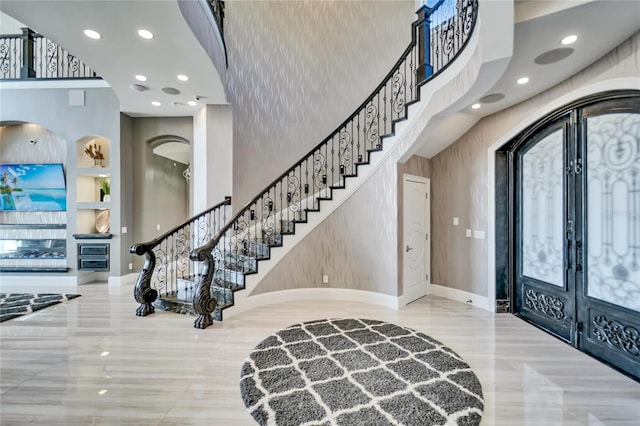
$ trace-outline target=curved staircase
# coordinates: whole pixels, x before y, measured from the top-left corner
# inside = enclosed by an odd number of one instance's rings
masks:
[[[383,81],[352,115],[324,140],[268,186],[241,209],[204,244],[190,253],[190,262],[201,262],[201,269],[195,274],[195,267],[177,277],[173,286],[158,290],[158,281],[153,278],[154,264],[145,264],[134,292],[136,300],[141,304],[136,314],[143,316],[154,312],[154,308],[199,316],[195,322],[195,328],[206,328],[216,320],[221,321],[225,309],[235,305],[235,292],[245,289],[247,276],[258,272],[260,262],[271,258],[271,248],[280,247],[288,235],[296,234],[296,226],[307,223],[311,215],[320,211],[323,202],[334,200],[336,196],[354,192],[350,180],[356,180],[367,168],[372,169],[379,163],[376,153],[383,151],[384,140],[395,135],[397,124],[407,119],[408,107],[420,100],[420,87],[432,77],[447,67],[463,49],[473,32],[478,10],[477,0],[440,0],[432,7],[423,6],[418,12],[419,18],[412,26],[412,41]],[[146,254],[148,260],[158,242],[153,246],[149,243],[132,246],[131,251],[138,254]],[[176,257],[173,262],[184,263],[187,259]]]

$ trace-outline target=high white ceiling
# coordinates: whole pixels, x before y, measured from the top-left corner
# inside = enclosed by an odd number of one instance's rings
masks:
[[[92,68],[113,88],[121,103],[121,111],[132,116],[192,116],[203,103],[212,104],[226,103],[226,99],[223,85],[217,71],[182,16],[177,1],[156,0],[152,1],[117,0],[83,1],[1,0],[0,10],[61,45]],[[82,33],[86,29],[93,29],[103,36],[98,40],[91,40]],[[137,35],[138,29],[147,29],[155,35],[151,40],[143,39]],[[150,89],[142,92],[131,90],[130,84],[140,84]],[[179,90],[181,94],[173,95],[162,92],[162,88],[173,88]],[[135,81],[135,74],[142,74],[149,78],[146,82]],[[195,100],[196,95],[201,98],[197,106],[188,106],[186,102]],[[188,75],[189,79],[186,83],[176,79],[178,74]],[[162,105],[158,107],[152,105],[151,101],[159,101]]]
[[[199,104],[225,103],[224,89],[216,69],[181,16],[177,0],[77,1],[1,0],[0,10],[57,42],[82,59],[111,85],[120,99],[122,111],[132,116],[192,116],[200,107],[187,106],[186,102],[200,96]],[[640,0],[574,0],[568,1],[516,0],[513,56],[506,71],[492,88],[480,96],[503,93],[504,99],[493,103],[483,103],[482,108],[473,111],[468,104],[458,111],[434,119],[423,137],[424,146],[416,154],[430,158],[465,132],[481,118],[520,102],[557,84],[594,62],[640,29]],[[533,60],[541,54],[560,47],[560,39],[567,34],[576,34],[580,39],[571,46],[573,53],[561,61],[546,65],[536,65]],[[85,28],[95,29],[104,36],[99,40],[92,40],[81,34]],[[136,33],[141,27],[152,31],[155,36],[153,40],[143,40]],[[148,85],[149,91],[138,92],[131,89],[130,84]],[[166,87],[178,89],[181,95],[171,95],[161,91]],[[531,81],[525,85],[518,85],[515,80],[526,75]],[[142,83],[134,79],[135,74],[147,75],[149,81]],[[188,82],[177,81],[176,74],[187,74],[190,78]],[[162,102],[161,108],[150,105],[153,100]]]
[[[516,1],[515,8],[514,49],[512,58],[506,70],[493,87],[478,97],[477,101],[488,95],[501,94],[505,98],[493,103],[482,103],[481,109],[471,110],[472,102],[459,111],[432,120],[428,130],[421,136],[422,146],[416,153],[429,159],[461,136],[481,118],[523,101],[559,83],[588,66],[606,54],[640,29],[640,1],[612,0],[587,0],[557,1],[533,0],[529,1]],[[574,51],[563,60],[546,65],[539,65],[534,62],[535,58],[544,53],[561,47],[569,47]],[[569,46],[561,46],[560,40],[571,33],[578,36],[578,41]],[[529,84],[518,85],[516,80],[525,76],[530,78]]]

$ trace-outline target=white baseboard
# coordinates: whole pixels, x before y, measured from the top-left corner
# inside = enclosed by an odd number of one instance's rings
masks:
[[[397,310],[400,306],[400,301],[398,297],[363,290],[330,288],[303,288],[278,291],[250,296],[244,299],[238,304],[224,311],[224,318],[231,317],[239,313],[262,306],[280,303],[299,301],[318,300],[328,300],[351,301],[378,305]]]
[[[132,273],[125,275],[121,276],[109,277],[108,281],[108,285],[121,285],[126,284],[135,283],[139,275],[138,273]]]
[[[464,303],[470,304],[479,308],[493,312],[491,308],[488,297],[481,296],[468,292],[435,284],[430,284],[429,288],[430,294]]]

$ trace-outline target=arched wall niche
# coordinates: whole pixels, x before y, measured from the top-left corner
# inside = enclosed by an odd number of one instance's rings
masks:
[[[111,163],[111,141],[103,136],[95,135],[88,135],[78,139],[76,145],[77,168],[100,167],[108,167]]]

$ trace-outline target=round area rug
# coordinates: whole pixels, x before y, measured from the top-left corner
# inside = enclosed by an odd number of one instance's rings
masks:
[[[259,424],[284,426],[373,425],[479,425],[482,413],[483,401],[481,385],[469,366],[454,352],[429,336],[411,329],[380,321],[363,319],[327,319],[293,325],[263,340],[251,353],[242,367],[240,385],[242,397],[249,412]]]

